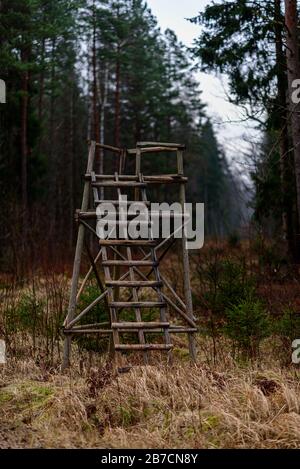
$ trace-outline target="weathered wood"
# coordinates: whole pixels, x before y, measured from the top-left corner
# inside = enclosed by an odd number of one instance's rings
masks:
[[[92,189],[94,200],[98,199],[99,197],[98,187],[92,185]],[[91,171],[90,176],[91,182],[94,183],[96,182],[96,178],[95,173],[94,171]],[[101,189],[102,193],[104,190],[102,187]],[[100,197],[102,198],[101,195]],[[103,195],[104,197],[104,194]]]
[[[152,270],[154,270],[155,276],[157,282],[161,282],[160,273],[159,274],[158,263],[155,249],[151,249],[150,254],[152,260],[154,264]],[[160,317],[160,323],[167,323],[166,304],[164,306],[160,307],[159,311]],[[170,343],[170,336],[167,328],[163,328],[164,336],[165,346]],[[156,291],[160,303],[164,303],[163,301],[161,289],[157,287]],[[142,200],[145,202],[147,201],[147,197],[146,190],[143,188],[141,192],[142,196]],[[143,176],[140,172],[138,174],[140,182],[144,181]],[[152,240],[153,236],[152,229],[150,228],[149,236]],[[173,360],[171,354],[168,355],[169,361]]]
[[[149,176],[144,178],[145,182],[149,185],[150,184],[171,184],[186,183],[188,182],[188,178],[183,176],[176,176]]]
[[[174,152],[176,151],[176,147],[170,147],[156,146],[152,147],[148,146],[150,147],[140,147],[141,154],[142,153],[148,153],[167,152]],[[136,154],[137,150],[138,149],[130,149],[126,152],[130,155],[132,155]]]
[[[109,150],[116,153],[122,153],[123,149],[109,145],[104,144],[97,142],[96,141],[96,146],[104,149]]]
[[[153,301],[135,301],[131,302],[123,301],[119,301],[117,302],[110,302],[110,305],[115,308],[142,308],[161,307],[165,307],[166,303],[165,302]]]
[[[152,322],[148,321],[150,322],[122,322],[112,323],[111,326],[112,329],[116,328],[119,329],[148,329],[163,328],[167,328],[171,325],[170,324],[169,322]]]
[[[115,346],[115,349],[119,351],[128,351],[132,350],[133,351],[137,351],[142,350],[140,351],[161,350],[171,350],[173,346],[172,344],[120,344]]]
[[[75,214],[75,218],[79,220],[90,219],[96,219],[97,217],[96,211],[92,211],[90,210],[85,212],[78,210]]]
[[[82,225],[86,228],[97,237],[98,237],[96,232],[93,227],[89,225],[86,221],[82,220],[80,222],[81,226]]]
[[[113,333],[112,329],[81,329],[77,328],[75,329],[66,329],[64,330],[64,334],[70,335],[77,334],[98,334],[109,335]]]
[[[102,294],[91,303],[77,316],[71,321],[65,325],[66,329],[70,328],[71,327],[76,323],[88,312],[102,300],[107,294],[107,290],[105,290]]]
[[[100,301],[100,296],[75,318],[65,324],[66,339],[70,340],[73,335],[80,334],[97,334],[110,335],[113,339],[114,348],[118,352],[129,350],[135,351],[141,350],[144,354],[145,363],[148,362],[147,350],[162,350],[170,351],[172,347],[170,337],[171,333],[188,333],[190,355],[195,361],[195,349],[194,334],[197,330],[192,311],[191,291],[188,298],[187,289],[189,284],[188,257],[184,251],[185,243],[182,244],[183,254],[185,304],[167,280],[161,276],[158,267],[160,261],[168,251],[174,241],[174,236],[178,229],[162,242],[153,239],[152,226],[148,221],[143,220],[149,227],[149,239],[106,239],[98,241],[102,246],[95,260],[88,251],[92,266],[84,280],[80,292],[85,284],[90,273],[94,270],[97,280],[99,281],[96,265],[96,259],[102,257],[101,261],[104,269],[107,290],[102,293],[107,300],[111,319],[110,323],[97,323],[82,325],[75,325],[78,320],[95,305],[95,301]],[[180,202],[182,206],[185,201],[184,187],[187,180],[183,172],[183,153],[184,145],[173,143],[139,142],[135,150],[129,150],[136,158],[135,175],[117,174],[112,175],[95,174],[92,166],[88,168],[85,177],[86,183],[92,191],[94,207],[101,203],[112,203],[116,208],[141,202],[141,205],[149,207],[150,203],[147,199],[146,190],[147,186],[153,184],[180,184]],[[147,153],[168,152],[176,152],[178,170],[176,174],[142,176],[141,172],[142,154]],[[77,217],[81,226],[89,229],[92,233],[96,235],[94,228],[85,222],[89,220],[94,221],[98,218],[96,209],[88,209],[88,202],[86,208],[77,212]],[[170,325],[167,314],[167,304],[184,318],[188,326]],[[143,321],[141,312],[141,308],[159,308],[159,318],[155,321]],[[146,286],[152,288],[157,296],[157,301],[143,301],[139,298],[138,291]],[[120,311],[125,308],[134,308],[136,320],[129,322],[119,320]],[[120,334],[132,333],[138,335],[139,344],[120,344]],[[161,210],[147,213],[149,217],[182,217],[182,214]],[[146,338],[149,333],[163,335],[165,344],[146,344]],[[105,187],[116,188],[118,200],[103,200]],[[135,188],[134,201],[122,201],[121,189]],[[143,255],[143,259],[133,259],[131,251],[131,247],[138,247]],[[174,302],[161,291],[163,280],[175,298]],[[124,156],[126,151],[113,147],[102,145],[100,146]],[[121,301],[119,297],[119,291],[121,287],[132,290],[124,290],[125,301]],[[107,247],[115,254],[116,259],[109,259],[107,255]],[[157,260],[157,251],[167,243],[166,247]],[[128,267],[128,271],[120,277],[120,267]],[[119,158],[118,165],[121,173],[124,162]],[[142,267],[150,267],[147,274],[143,272]],[[117,222],[121,226],[125,222],[120,218]],[[111,276],[110,267],[114,268],[113,279]],[[127,249],[127,259],[125,255],[125,251],[121,251],[123,247]],[[150,252],[146,253],[146,247],[150,247]],[[150,281],[152,272],[156,276]],[[116,354],[117,358],[121,359],[121,354]],[[168,360],[172,357],[169,352]],[[137,215],[132,213],[128,217]],[[107,325],[111,328],[102,328]],[[99,285],[101,289],[101,278]]]
[[[102,203],[110,204],[118,206],[121,205],[128,206],[134,204],[135,204],[140,201],[129,200],[125,201],[115,200],[100,200],[96,199],[95,202],[96,205]],[[140,202],[144,205],[150,206],[150,202],[144,203],[146,202]]]
[[[164,334],[166,329],[169,335],[170,334],[191,333],[195,333],[198,331],[197,328],[186,327],[178,328],[168,327],[170,328],[156,328],[146,329],[148,328],[143,329],[145,333],[150,334]],[[125,329],[120,329],[119,332],[120,334],[125,333],[137,333],[139,329],[129,328],[131,329],[127,329],[123,328]]]
[[[92,328],[104,326],[110,326],[110,321],[104,321],[106,322],[94,323],[88,324],[84,324],[72,326],[72,330],[77,329],[83,329],[88,328],[86,329]]]
[[[117,226],[127,226],[130,221],[126,219],[127,220],[115,220],[114,223]],[[137,222],[141,225],[149,225],[147,226],[153,225],[153,222],[149,220],[141,220]],[[128,238],[124,238],[124,241],[128,240],[126,239]],[[83,221],[82,221],[83,224],[87,223]],[[95,231],[94,229],[94,233],[96,233]],[[112,238],[110,239],[114,239],[116,238]],[[138,238],[137,241],[139,240]],[[140,240],[142,240],[141,238]]]
[[[129,287],[127,288],[133,287],[137,287],[141,288],[146,287],[154,287],[152,288],[158,287],[162,287],[163,283],[164,282],[152,281],[147,281],[137,280],[131,281],[125,280],[127,281],[121,280],[115,280],[113,281],[108,281],[107,280],[106,285],[112,286]]]
[[[111,322],[116,322],[118,321],[116,309],[112,307],[111,308],[111,304],[114,300],[114,294],[112,286],[107,288],[108,294],[108,299],[110,311],[110,318]],[[102,265],[104,266],[105,280],[111,281],[112,280],[109,267],[105,266],[104,262],[107,261],[107,252],[105,247],[103,247],[102,250],[102,260],[103,258]],[[119,343],[119,334],[118,332],[115,328],[113,331],[113,343],[114,347]],[[115,348],[109,347],[111,356],[114,352]],[[120,357],[116,357],[118,363]]]
[[[95,181],[97,182],[92,182],[92,186],[95,187],[125,187],[125,188],[129,187],[138,188],[145,187],[146,185],[146,183],[141,183],[133,181],[107,181],[99,182]]]
[[[102,246],[127,246],[131,247],[138,246],[144,246],[153,247],[157,245],[157,243],[155,240],[137,239],[123,239],[125,240],[119,239],[100,239],[98,243]]]
[[[98,334],[109,335],[113,333],[114,326],[110,329],[97,329],[91,328],[93,329],[75,327],[71,329],[65,329],[63,334]],[[197,328],[173,328],[169,327],[167,331],[171,334],[197,332]],[[148,327],[149,323],[144,323],[148,325],[143,329],[149,334],[153,333],[156,334],[163,333],[163,329],[168,326],[162,326],[159,328],[154,328]],[[119,332],[129,333],[130,332],[138,332],[139,329],[137,327],[133,328],[129,328],[115,327],[115,329],[119,329]],[[116,323],[116,326],[118,326],[122,323]],[[113,326],[114,322],[112,325]]]
[[[141,169],[141,151],[138,147],[137,149],[136,154],[136,166],[135,171],[137,179],[138,178],[140,177]],[[139,199],[139,193],[138,189],[135,189],[135,193],[134,197],[136,201],[137,200]]]
[[[189,325],[195,328],[197,327],[194,321],[193,317],[191,317],[179,308],[168,296],[163,293],[162,295],[164,300],[176,311],[187,321]]]
[[[102,281],[93,258],[88,242],[87,242],[85,238],[84,242],[85,248],[89,258],[97,283],[102,294],[105,290]]]
[[[185,299],[187,314],[191,320],[193,318],[193,309],[191,287],[190,281],[189,258],[187,247],[187,240],[185,235],[185,231],[183,228],[182,233],[182,253],[183,259],[184,289]],[[196,362],[197,355],[196,348],[196,344],[193,332],[188,334],[189,346],[189,350],[192,361]],[[183,167],[183,154],[182,150],[177,150],[177,166],[178,174],[184,174]],[[180,184],[180,201],[183,211],[185,210],[185,188],[184,184]],[[190,325],[192,325],[190,321]]]
[[[183,144],[178,143],[162,142],[140,141],[142,142],[137,142],[136,146],[139,147],[144,147],[148,146],[152,147],[154,146],[167,147],[171,147],[177,149],[185,149],[185,145]]]
[[[181,213],[175,213],[172,211],[168,211],[164,210],[162,211],[148,211],[147,215],[146,215],[149,220],[151,221],[151,219],[156,218],[178,218],[183,219],[183,214]],[[85,219],[97,219],[98,216],[96,211],[90,211],[92,210],[85,212],[77,211],[76,214],[76,218],[80,220],[80,219],[84,220]],[[133,211],[128,210],[126,214],[127,218],[135,218],[137,214]],[[107,216],[114,216],[119,214],[118,210],[110,212],[109,211],[104,214]]]
[[[80,223],[78,230],[77,242],[76,247],[73,269],[71,286],[69,303],[68,308],[68,312],[65,323],[67,327],[73,319],[75,314],[76,304],[76,297],[77,293],[80,270],[81,258],[83,246],[84,236],[84,226]],[[69,366],[70,362],[71,342],[70,337],[66,337],[64,343],[64,350],[63,357],[62,370]],[[90,185],[88,181],[86,181],[84,187],[81,211],[87,211],[88,207],[90,191]],[[95,142],[91,142],[89,152],[87,167],[87,173],[91,172],[93,168],[94,159],[95,155]]]
[[[153,175],[144,175],[143,178],[145,182],[158,181],[162,180],[167,179],[167,180],[172,179],[172,180],[177,179],[180,181],[187,181],[188,179],[189,178],[183,176],[176,173],[175,174]],[[135,175],[131,175],[120,174],[119,176],[119,180],[122,181],[138,181],[138,177],[135,173]],[[96,181],[101,180],[112,180],[114,179],[114,175],[108,174],[95,174]],[[88,180],[91,180],[91,175],[87,173],[86,173],[84,177]]]
[[[182,299],[180,297],[173,288],[170,283],[167,279],[166,277],[161,274],[161,278],[164,284],[170,291],[174,296],[175,298],[180,304],[183,309],[186,310],[186,306]]]
[[[137,266],[141,267],[146,266],[152,266],[155,264],[151,261],[135,260],[103,260],[102,263],[103,266],[111,266],[115,265],[126,266]]]
[[[85,286],[90,276],[93,271],[93,267],[90,267],[81,284],[77,293],[76,300],[77,303]],[[99,259],[101,255],[101,249],[100,249],[97,255],[94,260],[95,265]]]

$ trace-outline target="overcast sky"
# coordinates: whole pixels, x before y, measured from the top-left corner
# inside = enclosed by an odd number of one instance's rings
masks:
[[[251,124],[243,122],[243,114],[241,109],[229,103],[226,99],[226,77],[219,78],[211,74],[198,73],[202,94],[202,98],[207,105],[207,112],[212,117],[219,141],[224,147],[229,158],[239,158],[242,149],[248,149],[249,145],[245,140],[257,138],[258,134],[251,129]],[[186,18],[190,18],[196,16],[205,6],[212,2],[207,0],[148,0],[147,2],[157,19],[162,31],[168,28],[174,30],[180,40],[187,45],[192,45],[194,38],[199,35],[200,27],[187,21]]]

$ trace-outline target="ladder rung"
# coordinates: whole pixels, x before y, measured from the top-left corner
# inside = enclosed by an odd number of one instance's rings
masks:
[[[112,323],[111,326],[112,329],[148,329],[163,328],[167,328],[171,325],[170,324],[169,322],[119,322],[115,323]]]
[[[113,219],[109,221],[113,222],[116,226],[127,226],[131,221],[127,219],[128,220],[115,220]],[[150,220],[140,220],[137,222],[141,225],[152,226],[153,224],[154,223]],[[99,217],[98,219],[99,221],[104,220],[108,221],[110,219],[106,220],[105,218],[101,218]]]
[[[119,174],[118,176],[118,180],[121,181],[137,181],[138,183],[138,177],[137,175]],[[93,175],[96,180],[110,180],[114,181],[115,176],[112,174],[95,174]],[[89,180],[91,179],[91,175],[88,173],[85,174],[85,179]]]
[[[144,308],[157,307],[161,307],[161,308],[166,306],[166,302],[152,301],[137,301],[131,302],[123,301],[109,302],[109,306],[113,308],[131,308],[129,307],[136,308]]]
[[[168,350],[172,349],[173,345],[171,344],[119,344],[115,345],[115,350],[121,350],[119,351],[125,350],[123,351],[130,350],[136,350],[134,351],[143,350]]]
[[[119,239],[100,239],[98,243],[102,246],[156,246],[157,244],[158,243],[154,240],[147,240],[139,239],[129,240],[123,239],[125,240]]]
[[[183,144],[171,142],[160,142],[144,141],[140,141],[142,142],[137,142],[136,146],[139,147],[145,147],[149,146],[151,147],[156,146],[165,147],[169,147],[176,148],[185,149],[185,145]]]
[[[93,187],[137,187],[144,188],[148,185],[145,183],[138,182],[132,181],[105,181],[101,182],[93,182],[91,183]]]
[[[187,333],[194,333],[198,332],[198,328],[173,328],[170,324],[170,327],[168,327],[168,331],[170,334]],[[148,335],[149,333],[160,334],[163,332],[162,328],[156,327],[158,328],[150,328],[152,329],[146,328],[145,331]],[[137,332],[140,330],[136,328],[135,329],[131,328],[133,329],[127,329],[119,330],[120,334],[122,332],[130,333],[128,332]]]
[[[147,266],[151,266],[153,267],[158,265],[158,262],[154,261],[131,260],[108,260],[106,261],[102,261],[103,266],[112,266],[116,265],[123,266],[142,266],[140,267]]]
[[[178,175],[176,176],[149,176],[144,178],[145,182],[149,184],[167,184],[182,183],[186,183],[188,182],[188,178],[183,176]]]
[[[153,176],[144,176],[144,183],[153,184],[165,184],[182,183],[186,183],[188,182],[188,178],[184,176],[177,174],[173,175]],[[100,181],[105,181],[110,182],[108,181],[114,177],[111,175],[95,175],[96,180],[97,178],[97,183]],[[120,178],[120,182],[138,182],[136,176],[128,176],[127,179],[125,177],[119,176]],[[87,175],[86,179],[90,179],[89,175],[88,177]]]
[[[154,180],[158,180],[167,178],[168,179],[172,178],[173,179],[178,179],[176,178],[183,179],[188,179],[177,173],[168,173],[170,174],[156,175],[144,175],[144,182],[148,182]],[[115,181],[115,176],[111,174],[94,174],[95,181],[94,182],[101,180],[105,181]],[[119,174],[118,177],[119,181],[134,181],[139,182],[139,179],[137,175],[131,175]],[[91,180],[91,175],[87,173],[85,175],[85,179],[87,180]]]
[[[171,211],[150,211],[144,216],[148,216],[149,222],[154,218],[178,218],[183,219],[184,215],[183,213],[175,213]],[[75,217],[81,218],[96,219],[97,215],[96,211],[89,211],[85,212],[81,211],[77,211],[75,215]],[[105,216],[111,216],[115,217],[115,216],[120,214],[120,212],[118,211],[114,211],[112,212],[107,212],[106,211]],[[130,209],[126,214],[128,218],[133,218],[137,216],[136,212],[132,212],[131,214]],[[145,220],[141,222],[144,222],[148,220]]]
[[[97,200],[93,201],[97,204],[104,203],[109,203],[113,205],[124,205],[140,204],[148,206],[150,206],[150,201],[132,201],[125,200],[127,201],[113,200],[107,200],[103,199],[105,200]]]
[[[111,281],[106,281],[106,285],[109,286],[129,287],[162,287],[163,283],[164,282],[154,281],[138,281],[140,280],[133,281],[117,280],[113,280]]]

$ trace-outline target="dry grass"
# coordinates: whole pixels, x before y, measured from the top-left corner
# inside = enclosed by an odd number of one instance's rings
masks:
[[[169,368],[164,365],[132,368],[129,373],[119,374],[105,366],[79,371],[76,367],[67,375],[61,375],[57,370],[43,371],[32,362],[17,361],[0,370],[0,410],[1,430],[0,447],[90,447],[133,448],[295,448],[300,446],[300,386],[298,373],[294,369],[282,371],[276,368],[265,370],[254,366],[242,367],[232,364],[225,368],[220,365],[214,368],[203,365],[193,366],[188,363],[179,363]]]
[[[159,448],[296,448],[300,446],[300,381],[297,367],[279,365],[290,363],[290,339],[285,347],[280,337],[272,336],[261,342],[259,363],[241,362],[241,356],[234,353],[231,341],[220,332],[209,338],[201,336],[198,341],[199,365],[193,366],[188,362],[186,338],[182,336],[174,337],[174,364],[169,368],[153,355],[152,366],[140,366],[138,357],[129,357],[135,365],[128,373],[119,374],[104,363],[104,356],[74,344],[75,358],[73,368],[63,375],[59,371],[62,346],[60,328],[65,312],[69,287],[69,277],[52,275],[35,279],[30,287],[5,284],[0,293],[0,332],[7,342],[8,362],[5,366],[0,365],[0,447],[42,447]],[[270,268],[269,275],[262,275],[254,258],[243,248],[249,269],[258,270],[259,292],[266,302],[272,315],[279,315],[287,305],[298,311],[300,285],[298,273],[285,279],[285,266],[276,278]],[[206,266],[215,263],[215,257],[223,258],[224,252],[207,252],[203,250],[199,258],[194,257],[191,262],[193,290],[202,301],[206,286],[201,284],[197,265]],[[178,264],[175,258],[166,262],[165,269],[172,280],[173,287],[181,291],[177,269]],[[208,308],[199,301],[194,313],[205,324]],[[19,303],[26,293],[32,301],[20,308]],[[230,252],[230,258],[240,253]],[[199,329],[204,333],[201,321]]]

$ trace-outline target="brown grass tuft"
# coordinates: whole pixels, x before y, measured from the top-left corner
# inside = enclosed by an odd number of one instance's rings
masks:
[[[297,448],[300,443],[300,398],[298,377],[294,370],[283,371],[275,368],[271,371],[258,369],[254,365],[242,368],[234,365],[226,369],[219,366],[213,369],[206,366],[179,363],[171,367],[162,366],[133,367],[129,373],[119,374],[105,365],[85,371],[81,377],[76,367],[67,376],[54,372],[44,376],[34,364],[18,362],[18,379],[14,378],[13,367],[2,369],[0,393],[1,447],[96,447],[129,448]]]

